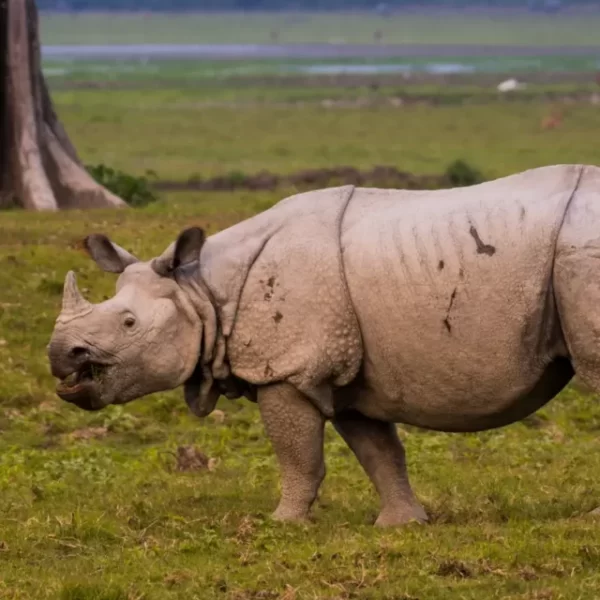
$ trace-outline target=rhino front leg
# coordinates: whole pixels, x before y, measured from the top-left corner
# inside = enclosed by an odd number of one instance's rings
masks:
[[[424,522],[428,520],[426,513],[414,495],[409,482],[403,445],[398,437],[394,424],[371,419],[353,411],[339,414],[333,421],[334,426],[354,453],[373,483],[381,499],[381,510],[375,524],[377,526],[392,526],[404,524],[413,521]]]
[[[316,498],[321,483],[325,475],[323,452],[325,418],[310,402],[304,395],[288,384],[278,384],[258,389],[258,405],[267,434],[273,446],[280,465],[282,490],[280,502],[273,516],[276,520],[289,521],[304,521],[308,519],[311,506]]]

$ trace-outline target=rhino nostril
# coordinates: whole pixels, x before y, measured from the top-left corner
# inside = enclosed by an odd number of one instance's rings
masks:
[[[69,352],[69,357],[72,358],[81,358],[89,353],[88,349],[83,347],[73,347]]]

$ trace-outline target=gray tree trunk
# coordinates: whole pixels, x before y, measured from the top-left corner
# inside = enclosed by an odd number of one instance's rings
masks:
[[[71,208],[125,207],[125,202],[97,183],[85,169],[55,113],[41,69],[40,47],[37,9],[34,0],[0,0],[0,207],[19,206],[33,210],[55,210]]]

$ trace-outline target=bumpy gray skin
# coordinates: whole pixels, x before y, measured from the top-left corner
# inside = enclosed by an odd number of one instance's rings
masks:
[[[213,409],[220,392],[256,400],[282,469],[282,495],[274,517],[293,521],[307,519],[325,472],[323,457],[323,428],[329,419],[355,454],[381,496],[380,526],[428,519],[409,485],[405,456],[394,422],[449,432],[479,431],[511,424],[547,404],[576,374],[586,383],[600,392],[600,322],[596,309],[600,304],[600,168],[587,166],[561,165],[537,169],[468,188],[438,191],[395,191],[341,187],[291,196],[269,210],[209,238],[202,247],[202,235],[189,229],[157,260],[140,264],[101,235],[88,240],[88,249],[101,267],[121,273],[119,288],[131,290],[118,302],[121,310],[133,293],[145,306],[127,305],[128,312],[152,312],[153,297],[170,298],[175,308],[153,325],[165,344],[145,346],[146,334],[125,346],[116,328],[101,325],[114,317],[116,297],[90,310],[68,281],[65,296],[67,319],[59,320],[49,350],[54,373],[62,378],[82,365],[68,353],[84,339],[87,361],[111,354],[119,359],[106,368],[105,377],[61,396],[89,410],[184,384],[186,400],[194,413],[203,417]],[[179,357],[171,379],[163,367],[161,381],[147,377],[156,362],[172,362],[173,353]],[[120,389],[121,371],[136,372],[134,391]]]

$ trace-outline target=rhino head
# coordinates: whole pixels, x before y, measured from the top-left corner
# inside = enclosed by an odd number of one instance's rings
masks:
[[[189,296],[178,282],[178,272],[198,261],[205,237],[202,229],[192,228],[182,232],[176,241],[159,257],[144,263],[103,235],[94,234],[85,239],[85,246],[89,254],[104,271],[119,274],[114,297],[98,304],[89,303],[78,290],[74,273],[68,272],[64,286],[62,308],[48,347],[48,356],[53,376],[60,379],[56,392],[60,398],[86,410],[99,410],[110,404],[122,404],[149,394],[177,387],[188,381],[197,371],[202,340],[203,322]]]

